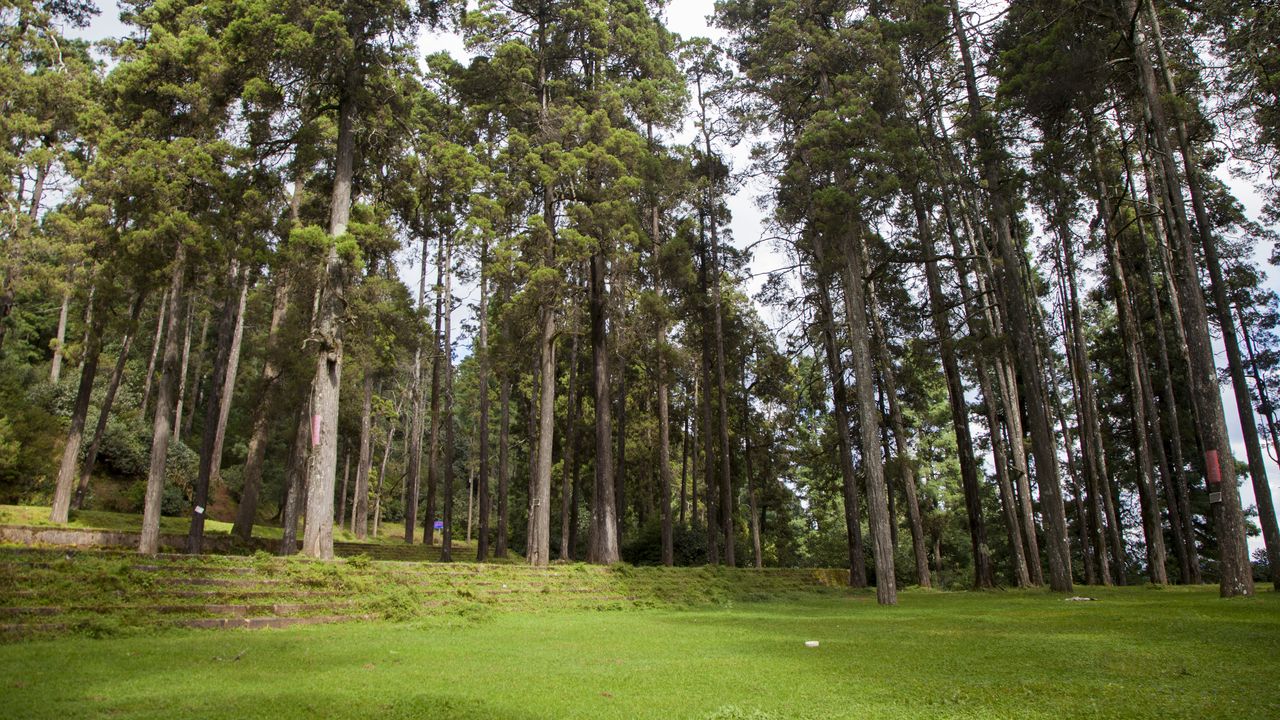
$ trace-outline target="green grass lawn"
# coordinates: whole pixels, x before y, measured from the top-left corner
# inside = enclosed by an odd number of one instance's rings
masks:
[[[71,512],[66,527],[86,529],[140,532],[142,516],[137,514],[85,510]],[[60,527],[49,520],[50,510],[49,506],[34,506],[0,505],[0,524],[48,527]],[[342,542],[375,542],[381,544],[402,544],[404,537],[404,523],[380,523],[377,539],[371,537],[361,541],[352,533],[347,530],[335,528],[334,539]],[[161,517],[161,533],[184,535],[189,531],[190,517]],[[254,537],[279,540],[282,535],[282,528],[257,522],[253,532]],[[231,534],[232,523],[210,519],[205,522],[205,532],[212,534]],[[474,543],[466,543],[465,536],[454,539],[454,548],[474,548]],[[421,527],[415,533],[421,542]]]
[[[0,716],[20,718],[379,718],[917,718],[1280,718],[1280,599],[1273,591],[1245,600],[1219,601],[1214,587],[1187,589],[1085,589],[1097,602],[1066,602],[1060,596],[1037,592],[975,593],[904,592],[897,608],[879,608],[869,594],[729,605],[706,609],[611,612],[469,613],[398,623],[375,622],[269,631],[175,631],[110,639],[74,638],[0,645]],[[805,648],[805,640],[820,640],[820,648]]]

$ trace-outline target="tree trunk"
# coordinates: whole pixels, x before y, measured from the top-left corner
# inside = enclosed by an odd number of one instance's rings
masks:
[[[498,524],[494,552],[494,558],[506,558],[508,554],[509,514],[509,487],[510,481],[509,462],[510,408],[511,381],[509,377],[509,371],[505,371],[500,381],[499,400],[500,409],[499,432],[499,447],[497,508]]]
[[[489,464],[489,367],[488,344],[488,242],[486,238],[480,249],[480,297],[477,321],[478,325],[477,344],[475,350],[478,362],[477,383],[479,398],[478,439],[478,516],[477,563],[486,561],[489,554],[490,519]]]
[[[819,260],[819,286],[814,294],[818,302],[821,327],[828,372],[832,385],[833,411],[842,480],[843,499],[849,560],[851,588],[864,588],[867,584],[864,549],[860,523],[860,502],[858,485],[852,459],[852,442],[849,419],[847,414],[848,400],[844,369],[836,343],[835,324],[831,304],[829,279]]]
[[[440,359],[439,345],[442,326],[442,274],[442,233],[439,241],[436,260],[437,274],[435,289],[436,294],[433,325],[431,366],[432,388],[431,392],[430,441],[427,470],[428,476],[428,511],[424,526],[425,545],[434,543],[434,516],[436,457],[438,446]],[[415,354],[410,404],[411,408],[410,433],[408,437],[407,480],[408,505],[405,516],[405,543],[413,543],[421,490],[421,467],[423,419],[422,384],[422,349],[420,341]],[[418,308],[425,307],[428,242],[424,236],[421,246],[421,266],[418,293]]]
[[[350,450],[347,448],[343,455],[344,459],[343,466],[344,466],[343,477],[339,499],[339,509],[337,519],[337,529],[345,528],[346,524],[346,515],[348,491],[350,475]],[[345,441],[343,446],[346,447]]]
[[[81,468],[80,477],[72,503],[72,509],[83,509],[93,471],[109,418],[127,363],[129,352],[136,334],[137,321],[142,307],[141,302],[136,302],[130,317],[129,325],[122,340],[119,354],[102,401],[93,437]]]
[[[225,395],[230,380],[234,382],[230,375],[233,345],[239,346],[235,336],[240,326],[240,314],[243,309],[243,293],[234,293],[225,298],[217,330],[217,342],[202,430],[198,476],[194,490],[193,505],[186,548],[191,555],[203,553],[204,525],[207,510],[210,484],[219,471],[221,448],[218,439],[224,404],[229,407],[231,398]],[[243,270],[236,261],[230,267],[228,289],[238,287]],[[242,287],[247,293],[247,284]]]
[[[372,400],[374,387],[372,370],[365,369],[362,387],[361,420],[359,445],[353,503],[353,531],[359,541],[366,539],[368,530],[368,515],[367,500],[372,460]],[[412,457],[407,460],[412,464]]]
[[[311,450],[308,457],[306,515],[302,552],[312,558],[329,559],[333,557],[332,534],[333,502],[336,467],[337,431],[343,352],[341,317],[345,310],[345,290],[347,270],[339,255],[336,242],[331,242],[323,270],[317,314],[311,338],[315,345],[316,367],[311,390]],[[351,212],[355,149],[356,90],[361,82],[357,65],[353,62],[347,71],[339,99],[335,170],[330,207],[329,235],[336,240],[346,233]]]
[[[1010,225],[1013,219],[1005,194],[998,161],[998,149],[988,127],[978,94],[976,78],[967,38],[956,0],[951,1],[952,18],[964,67],[970,115],[975,125],[980,154],[985,156],[984,171],[991,207],[991,218],[1002,267],[1002,282],[998,283],[1006,310],[1013,352],[1023,379],[1023,388],[1040,493],[1050,565],[1050,586],[1054,591],[1067,592],[1072,589],[1071,563],[1065,513],[1058,471],[1058,460],[1047,400],[1039,374],[1040,368],[1022,266],[1023,249],[1015,246]]]
[[[858,404],[861,435],[861,453],[866,486],[869,527],[876,572],[877,601],[881,604],[897,604],[895,563],[891,538],[891,519],[888,508],[888,494],[880,451],[880,416],[876,401],[868,313],[871,302],[865,287],[866,261],[861,228],[857,222],[851,222],[844,230],[844,266],[846,321],[849,325],[855,383],[854,388]]]
[[[161,348],[165,330],[165,324],[169,299],[168,288],[166,288],[158,306],[156,331],[153,340],[153,344],[144,382],[144,389],[140,404],[141,416],[146,417],[151,394],[152,385],[159,353]]]
[[[1254,588],[1245,535],[1243,513],[1235,480],[1235,464],[1231,449],[1214,361],[1206,307],[1199,283],[1199,263],[1194,251],[1190,225],[1186,216],[1181,181],[1173,161],[1174,154],[1169,137],[1169,126],[1154,71],[1148,58],[1145,38],[1135,32],[1128,37],[1137,70],[1137,80],[1147,107],[1158,152],[1161,157],[1159,164],[1170,203],[1180,247],[1176,251],[1179,271],[1176,284],[1183,311],[1183,322],[1191,364],[1190,376],[1205,459],[1206,474],[1219,544],[1220,594],[1224,597],[1253,594]],[[1202,222],[1202,244],[1211,278],[1221,280],[1216,248],[1207,221]],[[1119,20],[1128,27],[1128,19],[1138,16],[1137,0],[1118,0]],[[1233,337],[1236,329],[1229,315],[1223,325],[1224,336]],[[1212,282],[1216,290],[1225,290],[1221,282]]]
[[[872,314],[873,327],[881,339],[878,344],[882,374],[883,392],[887,396],[891,429],[893,434],[906,504],[919,587],[932,587],[921,513],[919,506],[914,460],[910,452],[905,423],[897,396],[897,379],[887,347],[887,339],[877,314]]]
[[[299,521],[304,511],[304,504],[307,491],[307,469],[310,442],[311,416],[309,406],[305,404],[298,411],[296,427],[290,448],[285,470],[285,498],[282,516],[282,539],[278,549],[278,555],[292,555],[298,552],[297,530]]]
[[[578,382],[579,336],[575,325],[571,341],[568,382],[568,393],[566,419],[566,430],[567,438],[562,473],[561,508],[561,525],[559,555],[561,560],[571,560],[573,551],[570,540],[571,532],[571,507],[574,503],[574,484],[576,480],[578,465],[577,453],[578,447]]]
[[[388,425],[386,442],[383,457],[380,463],[378,478],[374,494],[374,517],[371,535],[376,541],[378,537],[381,512],[381,500],[387,466],[394,442],[395,426],[393,421]]]
[[[73,405],[67,437],[63,450],[50,517],[51,522],[61,524],[68,522],[71,502],[76,479],[84,427],[89,408],[101,350],[101,334],[107,313],[97,312],[89,330],[89,340],[85,346],[76,398]]]
[[[973,453],[973,443],[970,431],[967,404],[954,345],[954,336],[947,317],[947,303],[943,294],[935,244],[926,209],[921,199],[917,197],[913,199],[919,235],[925,252],[925,267],[932,321],[938,341],[943,370],[947,385],[953,430],[956,436],[963,491],[974,563],[974,586],[979,589],[993,587],[994,581],[992,565],[987,544],[985,523],[982,513],[976,463]]]
[[[442,345],[443,330],[447,312],[443,290],[445,269],[444,255],[445,249],[445,238],[443,232],[438,243],[435,317],[434,324],[432,371],[432,387],[430,399],[430,445],[428,453],[427,516],[424,520],[424,544],[434,544],[434,522],[436,518],[436,497],[439,478],[440,431],[444,353]],[[411,543],[413,535],[406,528],[406,541]]]
[[[165,340],[164,355],[157,392],[157,402],[153,426],[153,435],[144,505],[144,511],[138,551],[143,554],[155,554],[158,549],[162,495],[166,478],[165,472],[169,443],[172,436],[174,377],[179,360],[178,336],[175,330],[183,313],[186,260],[185,243],[179,240],[172,263],[166,324],[170,329]]]
[[[232,533],[246,542],[250,541],[256,519],[264,464],[273,412],[278,406],[281,368],[276,359],[279,352],[280,330],[288,313],[291,284],[288,276],[279,278],[274,292],[272,312],[266,344],[266,356],[250,424],[250,434],[243,473],[243,486]]]
[[[177,398],[174,413],[174,419],[171,439],[173,443],[179,442],[183,431],[184,421],[184,405],[188,382],[188,369],[190,357],[191,341],[191,327],[193,319],[193,304],[188,303],[187,307],[186,318],[183,324],[184,328],[184,335],[178,381]],[[207,317],[204,323],[207,331]],[[200,343],[203,344],[203,330]]]
[[[1138,463],[1138,485],[1146,543],[1149,576],[1153,584],[1162,585],[1167,584],[1165,548],[1154,480],[1154,470],[1143,390],[1145,368],[1142,364],[1137,327],[1127,280],[1120,262],[1118,242],[1112,227],[1113,209],[1106,187],[1096,149],[1091,147],[1091,165],[1100,200],[1106,235],[1106,257],[1108,262],[1127,360],[1133,417],[1133,425]]]
[[[51,363],[50,382],[56,385],[59,381],[64,353],[64,346],[71,295],[70,289],[64,290],[59,316],[59,320],[53,346],[53,357]]]
[[[442,350],[444,365],[444,406],[443,417],[445,437],[443,478],[444,482],[441,518],[443,522],[440,562],[452,562],[452,523],[454,498],[455,456],[456,444],[455,439],[452,343],[451,323],[453,307],[452,284],[453,271],[452,264],[452,238],[445,242],[444,265],[445,275],[443,288],[445,309]]]
[[[612,564],[619,561],[619,555],[610,429],[611,422],[609,382],[609,364],[606,329],[605,284],[605,257],[598,251],[590,260],[590,313],[593,366],[592,376],[594,393],[596,453],[595,457],[596,471],[588,560],[598,564]]]

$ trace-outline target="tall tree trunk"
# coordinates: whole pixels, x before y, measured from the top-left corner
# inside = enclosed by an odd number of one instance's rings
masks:
[[[101,350],[101,338],[106,312],[97,312],[88,333],[89,340],[85,346],[76,398],[73,405],[67,437],[63,450],[50,517],[51,522],[61,524],[68,522],[69,511],[75,486],[84,427],[89,408]]]
[[[452,315],[453,307],[452,284],[453,273],[452,260],[452,238],[445,243],[444,264],[445,269],[444,290],[445,313],[442,349],[444,365],[444,406],[443,417],[445,436],[443,479],[444,483],[441,518],[443,522],[442,541],[440,560],[444,562],[452,561],[452,527],[454,496],[455,458],[456,443],[455,438],[452,343]]]
[[[406,478],[405,483],[408,499],[405,517],[405,543],[413,543],[421,490],[421,480],[423,420],[423,392],[422,343],[420,337],[415,350],[410,392],[410,427],[407,439]],[[442,306],[440,274],[443,270],[438,253],[437,258],[436,300],[432,340],[432,408],[431,445],[428,463],[428,487],[434,488],[435,451],[437,446],[439,369],[439,342]],[[421,243],[420,270],[417,303],[420,312],[425,308],[427,268],[429,242],[424,233]],[[424,525],[424,534],[428,545],[433,544],[434,524],[434,491],[430,495],[428,516]]]
[[[860,523],[860,502],[858,485],[852,459],[852,442],[848,412],[848,401],[844,369],[836,343],[835,325],[830,297],[830,281],[819,260],[819,284],[815,294],[819,307],[819,316],[828,371],[832,385],[833,411],[842,480],[843,499],[850,572],[849,581],[852,588],[866,588],[865,554]]]
[[[605,257],[598,251],[590,260],[590,316],[593,364],[592,374],[595,415],[595,462],[596,466],[588,560],[600,564],[612,564],[619,561],[619,556],[611,439],[610,434],[611,417],[609,383],[609,363],[606,328],[605,285]]]
[[[887,337],[877,309],[874,305],[870,310],[873,329],[876,336],[881,373],[883,394],[887,396],[890,424],[894,438],[897,460],[906,503],[916,568],[918,585],[927,588],[932,586],[921,514],[919,506],[914,460],[910,451],[905,422],[897,396],[897,379],[888,350]],[[1025,576],[1025,563],[1021,570]]]
[[[571,530],[571,509],[574,499],[574,483],[576,479],[578,464],[577,454],[578,446],[578,384],[579,336],[575,325],[572,336],[569,365],[567,410],[566,415],[566,435],[565,456],[562,469],[561,510],[561,522],[559,555],[562,560],[572,560],[573,549],[570,542]]]
[[[50,382],[55,384],[59,382],[64,352],[64,346],[71,295],[70,288],[63,291],[63,295],[57,329],[53,345],[53,355],[50,372]]]
[[[982,514],[976,460],[973,454],[973,443],[970,431],[967,404],[954,345],[954,337],[948,318],[947,302],[943,294],[935,242],[926,207],[917,193],[913,199],[918,233],[924,248],[926,276],[932,320],[938,341],[943,370],[947,385],[953,430],[956,436],[963,491],[974,563],[974,587],[989,588],[994,585],[993,569],[986,537],[986,525]]]
[[[188,382],[188,369],[190,358],[192,320],[193,322],[193,303],[188,302],[186,316],[183,326],[184,337],[179,371],[177,395],[172,432],[172,442],[176,443],[180,441],[183,430],[184,406]],[[200,343],[203,344],[203,331]],[[205,327],[207,331],[207,317]]]
[[[247,543],[251,539],[253,527],[256,521],[263,470],[273,412],[279,406],[280,376],[282,371],[277,359],[280,348],[280,329],[288,314],[291,283],[288,276],[283,276],[277,281],[274,293],[272,311],[266,344],[265,360],[250,424],[250,434],[243,473],[243,489],[231,533]]]
[[[1105,456],[1098,416],[1098,405],[1093,380],[1090,374],[1091,361],[1084,333],[1083,319],[1080,307],[1074,248],[1070,237],[1060,233],[1059,240],[1063,266],[1063,287],[1067,309],[1065,320],[1068,328],[1067,355],[1074,385],[1077,389],[1077,411],[1080,418],[1081,447],[1085,462],[1088,493],[1086,510],[1092,531],[1091,537],[1100,581],[1105,585],[1112,584],[1111,565],[1107,556],[1107,536],[1103,510],[1103,488],[1107,485]],[[1122,557],[1123,548],[1117,545],[1111,548],[1117,558]]]
[[[436,497],[440,474],[440,434],[442,390],[445,356],[442,340],[447,310],[445,303],[444,284],[446,268],[444,259],[445,247],[445,238],[443,232],[439,240],[437,252],[437,276],[435,289],[436,295],[433,343],[432,376],[432,387],[430,399],[430,445],[428,453],[427,503],[427,516],[424,521],[424,543],[430,545],[434,543],[434,522],[436,518]],[[412,542],[412,535],[406,528],[406,542]]]
[[[506,558],[508,553],[509,515],[509,494],[510,474],[509,463],[510,409],[511,382],[508,371],[504,371],[500,380],[499,401],[500,410],[499,429],[498,491],[497,496],[497,518],[498,522],[494,553],[494,558]]]
[[[156,331],[153,340],[153,344],[144,382],[144,388],[140,405],[141,415],[146,418],[157,361],[164,338],[167,309],[169,302],[168,288],[166,287],[158,307]]]
[[[478,518],[477,563],[486,561],[489,554],[491,501],[489,487],[489,365],[488,342],[488,242],[485,238],[480,249],[480,298],[477,321],[478,325],[477,342],[475,350],[478,362],[477,381],[479,397],[477,482],[478,486]]]
[[[976,133],[980,154],[985,156],[984,173],[988,188],[993,228],[1002,265],[1002,282],[997,283],[1004,300],[1014,355],[1023,379],[1023,388],[1040,493],[1050,565],[1050,586],[1054,591],[1065,592],[1072,590],[1071,563],[1065,513],[1058,471],[1057,453],[1047,400],[1039,373],[1040,369],[1022,263],[1023,249],[1015,246],[1011,226],[1013,218],[1005,193],[998,159],[999,153],[979,98],[974,68],[967,37],[956,0],[951,1],[952,18],[964,67],[969,109]]]
[[[1138,465],[1137,478],[1147,551],[1148,573],[1153,584],[1167,585],[1166,560],[1163,533],[1155,487],[1151,443],[1143,394],[1145,368],[1143,364],[1137,325],[1127,281],[1120,259],[1120,250],[1113,226],[1114,210],[1103,176],[1100,159],[1090,137],[1091,167],[1099,198],[1106,236],[1105,254],[1108,262],[1127,360],[1133,417],[1133,425]]]
[[[1156,285],[1157,273],[1151,256],[1143,214],[1139,211],[1135,215],[1142,248],[1142,272],[1147,279],[1147,301],[1155,330],[1155,342],[1158,366],[1164,381],[1158,392],[1160,412],[1151,417],[1163,417],[1165,424],[1163,434],[1168,439],[1172,466],[1165,469],[1166,495],[1182,584],[1199,584],[1201,580],[1193,526],[1186,497],[1185,462],[1181,439],[1181,428],[1168,350],[1168,341],[1159,290]],[[1138,195],[1130,158],[1127,152],[1123,154],[1126,182],[1136,207]],[[1157,219],[1155,236],[1158,241],[1162,230]],[[1165,275],[1165,287],[1169,289],[1169,281]]]
[[[353,503],[353,521],[354,533],[359,540],[364,540],[368,534],[367,517],[368,513],[367,500],[372,461],[372,400],[374,387],[372,370],[365,369],[362,387],[361,420],[359,445]],[[414,458],[410,457],[406,460],[411,464]]]
[[[240,291],[225,297],[217,331],[217,342],[202,430],[198,476],[194,490],[193,505],[186,548],[191,555],[203,553],[204,524],[207,513],[210,484],[219,471],[221,456],[219,437],[224,403],[229,407],[231,399],[226,394],[232,361],[233,345],[238,345],[235,335],[239,327],[244,296]],[[244,271],[237,262],[232,261],[227,289],[241,287],[247,293],[247,285],[241,286],[241,275]]]
[[[339,502],[339,508],[337,520],[337,528],[341,529],[346,527],[346,515],[348,491],[350,475],[350,450],[346,449],[344,453],[343,472],[343,477]],[[344,441],[344,448],[348,445]]]
[[[1198,280],[1199,263],[1194,251],[1191,228],[1186,215],[1181,180],[1174,164],[1168,122],[1153,68],[1148,58],[1146,38],[1135,32],[1128,39],[1137,70],[1137,81],[1145,102],[1160,158],[1160,166],[1180,245],[1176,252],[1179,269],[1176,285],[1183,312],[1183,324],[1191,360],[1190,376],[1205,459],[1206,474],[1219,545],[1220,594],[1224,597],[1253,594],[1254,588],[1244,531],[1243,513],[1235,480],[1235,465],[1226,424],[1210,339],[1207,311]],[[1206,220],[1202,225],[1202,245],[1214,289],[1225,291],[1220,279],[1216,247]],[[1127,28],[1130,19],[1138,16],[1137,0],[1118,0],[1118,22]],[[1224,336],[1234,336],[1235,329],[1228,312],[1227,320],[1223,325]]]
[[[691,436],[691,420],[692,414],[690,406],[686,405],[684,414],[683,429],[681,440],[681,457],[682,461],[681,472],[681,480],[679,502],[679,523],[682,528],[687,527],[686,522],[688,503],[688,490],[689,448]]]
[[[1280,530],[1252,405],[1238,334],[1228,295],[1229,289],[1223,273],[1218,247],[1205,201],[1200,166],[1183,117],[1175,106],[1173,117],[1185,178],[1195,217],[1195,225],[1209,278],[1218,324],[1221,329],[1228,362],[1228,369],[1236,403],[1257,510],[1269,564],[1276,576],[1280,579]],[[1178,92],[1165,51],[1157,15],[1151,0],[1146,0],[1146,9],[1154,41],[1160,57],[1165,88],[1171,96],[1178,97]],[[1247,555],[1246,544],[1244,573],[1252,577]]]
[[[378,477],[374,494],[374,508],[373,513],[374,517],[371,535],[376,541],[378,537],[381,514],[381,501],[387,467],[394,442],[395,430],[395,421],[388,424],[386,441],[382,459],[380,463]]]
[[[82,465],[79,479],[71,508],[78,510],[83,509],[87,496],[89,484],[96,464],[97,457],[110,415],[127,363],[129,352],[136,334],[137,322],[142,307],[142,303],[136,303],[130,317],[129,324],[121,343],[120,350],[101,404],[94,434]]]
[[[175,331],[183,312],[186,265],[186,250],[184,242],[179,240],[172,263],[166,323],[169,329],[165,342],[164,355],[158,387],[148,474],[144,503],[144,511],[138,551],[143,554],[154,554],[158,551],[161,503],[166,476],[165,472],[169,443],[172,435],[174,378],[179,360],[178,336]]]
[[[282,515],[282,539],[277,551],[281,555],[292,555],[298,552],[297,530],[299,521],[303,514],[308,482],[306,469],[308,464],[309,449],[311,445],[311,414],[309,405],[305,403],[300,407],[297,415],[295,432],[291,444],[285,470],[285,497]]]

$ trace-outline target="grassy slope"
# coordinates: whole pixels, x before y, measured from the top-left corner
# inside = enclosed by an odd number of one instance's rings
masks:
[[[78,638],[0,646],[0,715],[29,718],[96,717],[316,718],[364,716],[392,718],[783,718],[939,718],[1280,718],[1280,598],[1273,593],[1247,600],[1220,601],[1212,588],[1156,590],[1088,590],[1097,603],[1069,603],[1045,593],[904,593],[900,608],[880,609],[865,595],[735,605],[716,609],[492,614],[424,619],[409,624],[369,623],[273,631],[177,632],[103,640]],[[823,642],[817,650],[802,646],[810,638]]]
[[[142,515],[99,511],[72,511],[66,527],[88,529],[140,532]],[[49,521],[50,508],[46,506],[32,506],[0,505],[0,524],[52,527],[61,527]],[[402,543],[404,536],[404,523],[381,523],[378,536],[360,542]],[[189,531],[190,521],[189,517],[161,517],[161,533],[185,535]],[[282,532],[281,527],[257,523],[254,528],[253,536],[268,539],[280,539]],[[209,519],[205,525],[206,532],[213,534],[231,534],[232,523]],[[355,535],[344,529],[335,529],[334,540],[345,542],[358,542]],[[469,546],[459,538],[454,540],[455,548]]]

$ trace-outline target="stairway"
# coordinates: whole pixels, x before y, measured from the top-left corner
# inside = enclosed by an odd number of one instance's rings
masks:
[[[832,578],[820,571],[687,568],[646,568],[569,565],[535,568],[521,564],[405,562],[403,553],[429,554],[433,548],[387,546],[395,560],[372,560],[364,555],[332,562],[257,556],[139,555],[127,552],[0,547],[0,640],[71,634],[105,636],[164,628],[274,628],[323,623],[410,619],[430,615],[500,611],[613,610],[661,606],[679,606],[768,599],[812,593],[850,592],[832,588]]]

